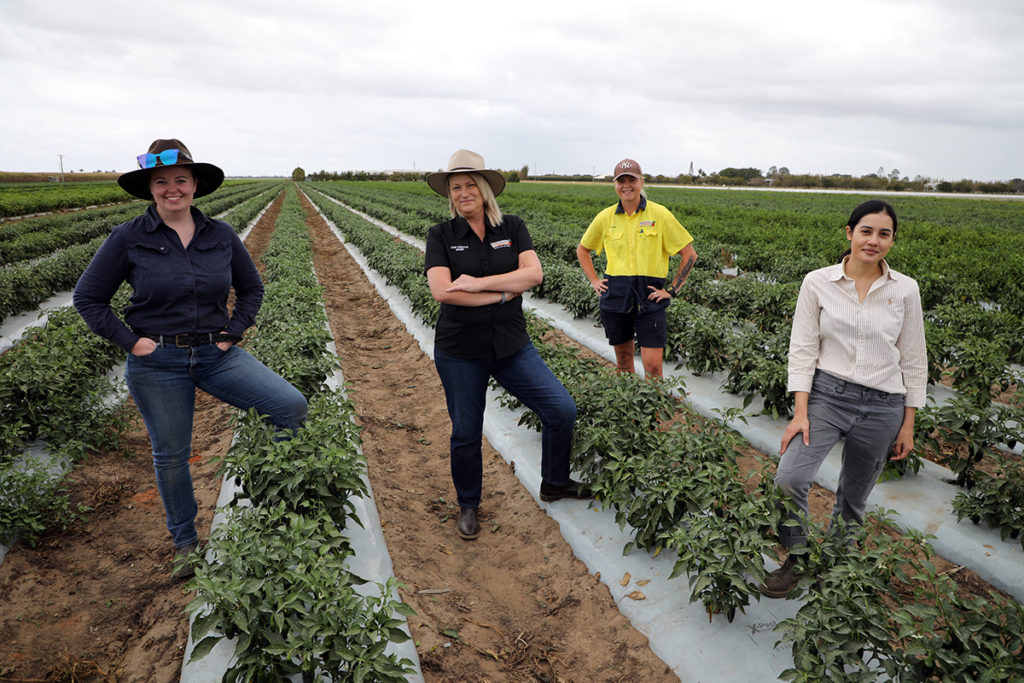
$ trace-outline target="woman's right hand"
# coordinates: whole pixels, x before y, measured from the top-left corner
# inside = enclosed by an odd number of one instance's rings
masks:
[[[600,295],[604,293],[607,289],[607,279],[599,279],[590,281],[591,287]]]
[[[782,437],[780,445],[780,454],[784,453],[793,437],[801,433],[804,446],[809,446],[809,421],[806,415],[796,415],[789,423],[786,428]]]
[[[157,346],[157,342],[147,337],[140,337],[138,341],[133,346],[130,352],[136,356],[145,356],[154,352]]]

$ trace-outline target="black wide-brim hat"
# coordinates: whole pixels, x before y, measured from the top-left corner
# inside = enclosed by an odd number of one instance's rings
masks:
[[[118,184],[129,194],[142,199],[151,200],[152,196],[149,187],[149,176],[153,170],[162,167],[189,166],[197,182],[197,186],[194,199],[213,193],[224,181],[224,173],[220,168],[212,164],[194,161],[187,147],[177,139],[158,139],[151,144],[146,154],[136,157],[141,168],[123,174],[118,177]],[[177,151],[177,156],[173,162],[165,163],[160,154]]]

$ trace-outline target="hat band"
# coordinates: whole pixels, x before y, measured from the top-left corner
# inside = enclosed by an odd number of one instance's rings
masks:
[[[165,166],[174,164],[178,162],[179,156],[190,162],[194,161],[186,151],[179,149],[169,149],[158,153],[148,153],[137,156],[137,160],[141,169],[147,169],[156,167],[161,164]]]

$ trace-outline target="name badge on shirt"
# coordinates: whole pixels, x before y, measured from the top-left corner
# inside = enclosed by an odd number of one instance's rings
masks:
[[[491,242],[491,247],[496,250],[502,248],[508,248],[512,246],[510,239],[500,240]]]
[[[461,252],[467,250],[469,247],[469,245],[462,245],[456,244],[450,246],[450,249],[456,252]]]

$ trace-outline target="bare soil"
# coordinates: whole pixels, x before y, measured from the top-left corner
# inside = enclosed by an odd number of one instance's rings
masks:
[[[484,497],[480,509],[482,532],[478,541],[463,542],[454,531],[456,508],[448,461],[449,424],[437,371],[319,217],[310,212],[316,267],[344,374],[357,408],[371,483],[403,600],[417,611],[408,621],[427,681],[678,681],[616,607],[607,588],[576,559],[557,527],[519,483],[509,465],[484,442]],[[91,508],[82,521],[66,531],[42,539],[35,548],[18,543],[0,566],[0,681],[177,681],[189,624],[183,609],[192,596],[170,578],[172,549],[152,474],[148,437],[138,419],[128,437],[134,456],[98,452],[76,467],[68,481],[72,499]],[[201,537],[209,529],[220,482],[210,458],[227,452],[231,439],[226,406],[199,392],[193,443],[193,467]],[[246,239],[257,263],[278,215],[277,201]],[[827,517],[835,497],[817,486],[810,496],[813,514]],[[967,592],[982,592],[988,587],[971,572],[947,565]]]

